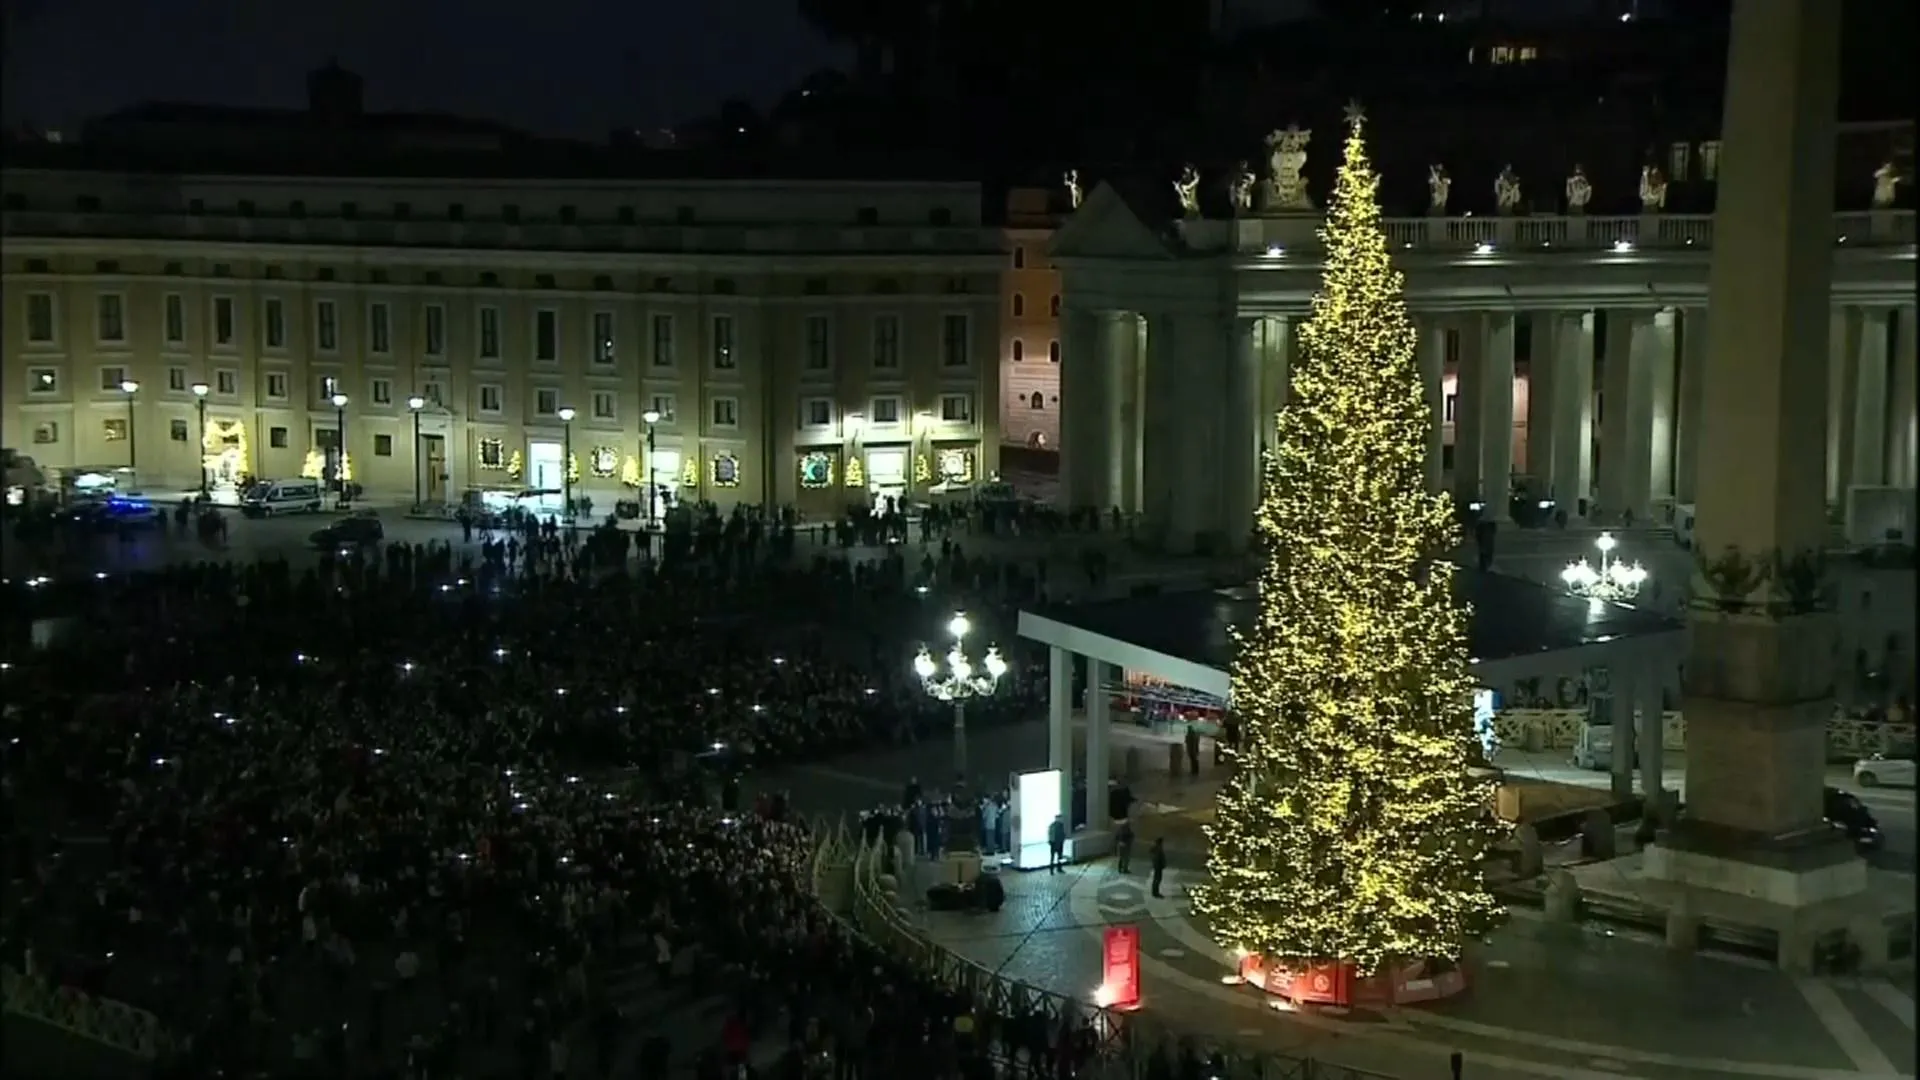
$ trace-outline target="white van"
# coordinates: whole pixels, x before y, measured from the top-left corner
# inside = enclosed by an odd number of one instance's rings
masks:
[[[323,500],[322,486],[318,480],[301,478],[288,480],[261,480],[251,487],[241,496],[240,507],[243,515],[250,517],[267,517],[281,514],[315,512],[322,510]]]

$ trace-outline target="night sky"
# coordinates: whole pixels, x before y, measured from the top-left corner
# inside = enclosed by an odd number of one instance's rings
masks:
[[[613,127],[673,124],[708,112],[731,95],[767,104],[811,70],[839,63],[840,53],[803,22],[793,0],[629,0],[219,0],[8,0],[10,32],[6,44],[6,121],[76,131],[84,119],[147,99],[289,107],[304,106],[304,73],[332,58],[364,77],[369,110],[437,110],[499,120],[543,134],[603,138]]]

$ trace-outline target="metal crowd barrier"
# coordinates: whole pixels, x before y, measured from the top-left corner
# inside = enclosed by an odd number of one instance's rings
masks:
[[[54,1026],[68,1032],[150,1062],[172,1046],[172,1040],[154,1014],[111,999],[92,996],[71,987],[56,987],[40,976],[23,973],[10,966],[0,967],[0,986],[3,990],[5,1011]]]
[[[1115,1010],[1047,991],[1003,976],[930,940],[880,881],[885,840],[869,846],[855,842],[852,853],[851,924],[874,943],[910,960],[933,978],[990,1013],[1002,1017],[1043,1016],[1055,1032],[1070,1017],[1077,1029],[1094,1032],[1098,1050],[1089,1075],[1102,1080],[1146,1080],[1157,1058],[1177,1070],[1183,1051],[1190,1049],[1209,1065],[1205,1073],[1212,1080],[1392,1080],[1384,1074],[1319,1062],[1314,1059],[1250,1051],[1203,1035],[1179,1030],[1143,1013]]]

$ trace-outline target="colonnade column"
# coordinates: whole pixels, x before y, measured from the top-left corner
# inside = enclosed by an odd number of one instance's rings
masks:
[[[1920,315],[1920,309],[1909,305],[1896,310],[1892,368],[1890,460],[1889,484],[1911,490],[1920,482],[1920,428],[1916,397],[1920,392],[1916,369],[1920,362],[1920,338],[1917,334],[1916,317]]]
[[[1852,361],[1857,369],[1854,391],[1854,439],[1852,447],[1852,484],[1858,486],[1880,486],[1886,484],[1888,393],[1888,354],[1891,311],[1885,308],[1865,308],[1860,311],[1857,346]]]
[[[1115,437],[1106,405],[1113,374],[1098,313],[1069,306],[1061,321],[1060,395],[1062,400],[1060,445],[1062,502],[1068,507],[1107,507],[1111,498],[1107,480],[1113,465]]]
[[[1513,397],[1515,369],[1515,314],[1509,311],[1484,312],[1476,329],[1480,356],[1478,387],[1468,388],[1478,401],[1480,442],[1478,498],[1483,505],[1482,520],[1503,522],[1509,519],[1514,427]]]
[[[1529,312],[1530,343],[1527,408],[1526,413],[1527,433],[1525,450],[1526,472],[1532,476],[1546,497],[1551,497],[1553,482],[1552,446],[1554,437],[1553,401],[1555,380],[1561,376],[1561,368],[1557,361],[1557,335],[1559,323],[1555,313],[1548,311]]]
[[[1482,333],[1462,332],[1455,386],[1453,487],[1458,498],[1468,501],[1477,500],[1481,484],[1481,450],[1483,423],[1480,392],[1476,389],[1484,382],[1485,344]],[[1446,333],[1452,329],[1450,322],[1440,333]]]
[[[1244,551],[1251,536],[1254,510],[1258,501],[1261,478],[1261,378],[1262,334],[1268,321],[1254,316],[1235,319],[1225,375],[1224,414],[1221,425],[1224,447],[1219,463],[1223,480],[1222,532],[1229,551]]]
[[[1123,461],[1127,448],[1123,438],[1126,426],[1124,416],[1127,399],[1131,397],[1125,384],[1132,371],[1137,334],[1133,316],[1124,312],[1106,312],[1101,315],[1101,353],[1102,365],[1101,396],[1095,404],[1098,421],[1108,433],[1105,467],[1099,474],[1097,489],[1104,494],[1096,506],[1104,512],[1119,504],[1122,497],[1124,472]]]
[[[1675,455],[1677,432],[1677,376],[1676,339],[1679,319],[1676,311],[1669,309],[1657,314],[1649,334],[1648,351],[1645,360],[1647,387],[1649,474],[1649,501],[1651,505],[1668,507],[1669,513],[1675,500]]]
[[[1615,309],[1607,311],[1605,362],[1602,378],[1602,452],[1600,462],[1600,507],[1612,519],[1630,511],[1637,523],[1649,519],[1652,468],[1653,384],[1659,355],[1672,355],[1672,313],[1639,310]]]
[[[1108,787],[1110,767],[1110,699],[1107,687],[1118,682],[1120,677],[1115,666],[1088,656],[1086,660],[1088,674],[1086,704],[1087,809],[1086,826],[1088,832],[1105,832],[1109,827]]]
[[[1056,645],[1049,649],[1049,693],[1048,768],[1060,770],[1060,794],[1063,813],[1071,806],[1074,770],[1073,753],[1072,694],[1075,655]]]
[[[1637,691],[1639,719],[1635,745],[1639,759],[1639,769],[1646,817],[1651,820],[1664,823],[1667,819],[1664,795],[1664,681],[1657,667],[1636,675],[1634,686]]]
[[[1182,418],[1180,407],[1183,375],[1173,319],[1164,312],[1145,314],[1147,325],[1147,352],[1143,385],[1143,428],[1141,474],[1141,512],[1145,521],[1146,539],[1165,541],[1171,536],[1179,486],[1186,481],[1179,447],[1185,437],[1188,418]]]
[[[1259,380],[1261,408],[1258,418],[1258,437],[1261,448],[1270,448],[1275,444],[1277,415],[1288,400],[1291,369],[1294,357],[1298,316],[1288,315],[1270,315],[1261,320]]]
[[[1120,401],[1117,504],[1125,513],[1136,514],[1142,511],[1141,486],[1141,468],[1143,448],[1143,424],[1145,401],[1146,319],[1135,313],[1125,313],[1122,317],[1126,324],[1124,348],[1116,363],[1116,372],[1121,386]]]
[[[1616,799],[1625,799],[1632,795],[1637,742],[1636,715],[1638,703],[1637,674],[1630,665],[1608,663],[1609,708],[1611,723],[1611,790]]]
[[[1857,309],[1845,306],[1833,308],[1829,317],[1826,354],[1827,420],[1825,470],[1825,495],[1827,504],[1838,509],[1844,521],[1848,492],[1853,482],[1854,434],[1859,367],[1857,363],[1859,322]]]
[[[1446,324],[1436,316],[1422,316],[1417,319],[1419,364],[1424,399],[1429,411],[1425,466],[1428,491],[1438,493],[1444,489],[1444,440],[1445,406],[1444,372],[1448,341]]]
[[[1551,394],[1552,432],[1550,464],[1545,476],[1552,496],[1571,517],[1579,514],[1579,500],[1592,497],[1593,383],[1593,358],[1595,318],[1592,312],[1554,316],[1553,349],[1549,362],[1555,370],[1550,380]]]
[[[1679,381],[1678,430],[1675,441],[1674,466],[1675,501],[1681,504],[1693,504],[1696,496],[1695,484],[1698,456],[1701,400],[1703,392],[1707,334],[1707,312],[1704,306],[1684,309],[1681,324],[1681,351]]]

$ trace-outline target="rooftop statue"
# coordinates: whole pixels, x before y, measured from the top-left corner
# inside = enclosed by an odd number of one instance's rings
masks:
[[[1173,185],[1183,215],[1189,217],[1199,217],[1198,189],[1201,178],[1197,169],[1193,164],[1186,164],[1183,168],[1179,178]]]
[[[1269,151],[1270,176],[1266,197],[1266,209],[1282,211],[1314,210],[1302,172],[1307,161],[1307,148],[1311,140],[1311,132],[1291,124],[1284,130],[1270,133],[1265,141]]]
[[[1565,185],[1565,195],[1569,214],[1583,214],[1592,196],[1592,187],[1581,164],[1576,164]]]
[[[1429,213],[1442,216],[1446,214],[1450,197],[1451,180],[1443,164],[1430,164],[1428,184],[1430,200]]]
[[[1521,199],[1521,184],[1511,165],[1504,166],[1494,183],[1497,210],[1502,214],[1512,214],[1517,212]]]

